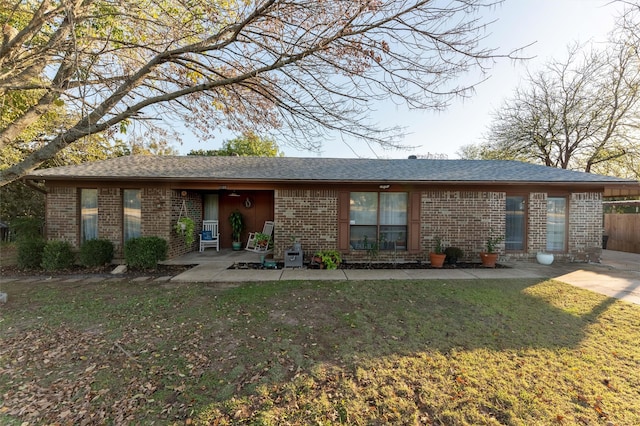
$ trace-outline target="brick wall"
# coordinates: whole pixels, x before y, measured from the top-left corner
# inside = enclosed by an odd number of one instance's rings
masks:
[[[316,189],[287,189],[275,191],[274,206],[274,218],[275,222],[274,239],[275,244],[274,251],[274,258],[283,259],[285,249],[291,246],[291,236],[298,236],[307,259],[318,249],[335,249],[337,245],[338,198],[336,190]]]
[[[120,188],[98,188],[98,238],[110,240],[114,245],[114,258],[123,258],[123,229],[122,231],[123,221],[122,192]]]
[[[161,207],[162,211],[156,209],[156,213],[157,218],[153,218],[149,221],[158,225],[156,231],[148,230],[148,232],[156,232],[153,234],[165,238],[169,243],[168,257],[173,258],[199,249],[199,238],[197,234],[202,229],[203,205],[202,197],[199,193],[191,191],[166,190],[166,192],[150,193],[148,197],[150,206],[150,213],[154,208],[154,200],[162,200],[170,202],[170,211],[163,206]],[[195,221],[195,241],[191,246],[187,246],[184,241],[183,237],[174,230],[174,226],[180,216],[182,210],[182,217],[187,216]],[[145,221],[144,209],[143,211],[143,224]],[[181,195],[184,191],[185,195]],[[164,227],[160,225],[164,223]]]
[[[602,251],[603,218],[602,203],[602,194],[598,193],[572,193],[569,202],[569,225],[568,254],[572,260],[600,262]]]
[[[79,197],[77,188],[73,187],[49,187],[46,199],[46,235],[48,240],[63,240],[71,243],[74,247],[78,247],[79,243],[79,225],[78,221],[79,209]]]
[[[190,247],[186,246],[182,237],[172,229],[177,220],[184,200],[187,213],[196,223],[196,232],[200,231],[202,224],[202,196],[196,192],[188,192],[184,198],[181,192],[164,188],[149,188],[141,188],[141,211],[142,217],[141,236],[156,236],[166,239],[169,244],[168,257],[175,257],[198,249],[198,239],[196,234],[194,244]],[[79,247],[79,188],[71,187],[49,187],[47,197],[47,238],[51,240],[65,240],[71,242],[75,247]],[[114,242],[114,259],[123,259],[123,221],[122,188],[98,187],[98,237]]]
[[[546,235],[547,213],[547,193],[530,193],[528,203],[528,217],[527,254],[523,257],[531,257],[530,253],[535,253],[546,250]]]
[[[504,192],[472,191],[427,191],[422,193],[421,202],[421,222],[420,237],[424,258],[435,248],[435,237],[441,237],[444,247],[453,246],[461,248],[465,254],[463,260],[474,261],[479,261],[479,253],[485,250],[486,240],[490,235],[497,236],[505,234],[505,223],[506,194]],[[504,241],[498,247],[499,252],[504,252]]]

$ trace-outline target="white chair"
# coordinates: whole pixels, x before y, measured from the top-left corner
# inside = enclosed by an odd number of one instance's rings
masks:
[[[202,232],[199,234],[200,238],[200,242],[199,251],[203,252],[205,248],[210,247],[215,247],[217,252],[219,249],[219,243],[218,220],[204,220],[203,223]]]
[[[259,245],[256,239],[257,232],[253,232],[249,233],[249,234],[245,250],[264,253],[271,251],[272,244],[271,239],[273,232],[275,226],[274,221],[265,221],[261,234],[265,234],[269,236],[270,242],[266,245]]]

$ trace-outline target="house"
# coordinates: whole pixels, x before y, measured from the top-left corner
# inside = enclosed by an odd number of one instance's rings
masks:
[[[196,230],[201,229],[203,219],[218,219],[222,248],[231,248],[232,239],[228,216],[235,210],[241,211],[245,219],[244,240],[248,232],[261,230],[265,221],[274,219],[274,258],[282,259],[294,236],[299,238],[306,254],[322,248],[338,249],[351,261],[365,259],[372,243],[379,242],[379,260],[423,260],[429,250],[433,250],[437,236],[447,245],[461,247],[469,260],[476,260],[489,235],[505,237],[498,247],[503,257],[532,259],[538,251],[548,251],[571,260],[598,260],[601,252],[603,221],[602,200],[608,194],[639,193],[640,183],[633,181],[512,161],[476,160],[291,158],[175,156],[126,156],[93,163],[37,170],[24,178],[33,181],[43,181],[46,188],[46,238],[67,240],[77,247],[87,239],[104,238],[114,242],[117,255],[121,256],[124,241],[134,236],[159,236],[169,241],[169,258],[197,249],[197,242],[188,248],[172,227],[185,214],[196,221]]]

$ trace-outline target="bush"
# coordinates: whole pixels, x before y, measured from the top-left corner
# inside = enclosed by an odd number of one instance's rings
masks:
[[[457,260],[461,259],[464,255],[463,251],[460,248],[451,246],[453,247],[448,247],[443,251],[446,255],[446,261],[451,264],[457,262]]]
[[[17,260],[18,267],[24,269],[33,269],[40,268],[42,261],[44,248],[46,244],[44,240],[38,237],[33,237],[31,238],[23,238],[18,241],[17,246],[18,249]]]
[[[167,240],[157,237],[140,237],[128,240],[125,244],[124,251],[125,261],[130,268],[139,269],[155,269],[157,265],[158,261],[166,259],[168,248]]]
[[[42,261],[41,266],[46,270],[55,270],[68,269],[73,266],[75,259],[75,254],[70,243],[65,241],[50,241],[45,244],[42,256]]]
[[[92,267],[100,266],[111,263],[114,253],[114,246],[111,241],[103,239],[95,239],[84,242],[80,248],[79,255],[79,261],[83,266]]]
[[[43,222],[41,219],[33,217],[20,217],[12,220],[10,224],[10,229],[13,235],[14,239],[18,241],[38,239],[42,237],[42,228]]]

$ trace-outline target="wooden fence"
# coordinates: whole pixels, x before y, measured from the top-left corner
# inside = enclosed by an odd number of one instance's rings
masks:
[[[640,253],[640,214],[604,214],[604,223],[605,233],[608,237],[607,245],[607,249],[633,253]]]

